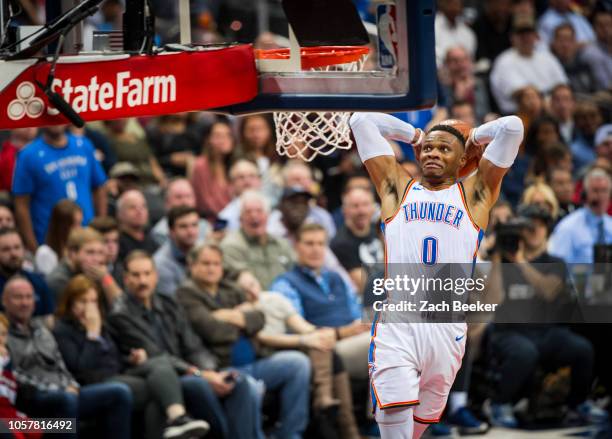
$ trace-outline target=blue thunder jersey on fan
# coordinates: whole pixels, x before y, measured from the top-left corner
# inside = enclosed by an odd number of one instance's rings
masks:
[[[94,211],[92,190],[104,184],[106,180],[105,174],[100,164],[94,155],[94,149],[90,141],[85,138],[78,138],[67,134],[68,142],[65,147],[57,148],[46,144],[41,135],[18,153],[13,180],[13,194],[18,195],[30,195],[30,211],[34,230],[37,241],[41,243],[45,242],[45,237],[52,210],[55,204],[62,199],[68,198],[74,201],[81,207],[83,214],[83,224],[87,224],[95,215]]]

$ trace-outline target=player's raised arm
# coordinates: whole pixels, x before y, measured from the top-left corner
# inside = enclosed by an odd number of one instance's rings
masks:
[[[351,117],[349,122],[356,142],[358,153],[372,180],[381,199],[383,217],[389,216],[394,212],[401,201],[401,197],[406,186],[411,177],[396,160],[393,150],[385,138],[401,141],[414,144],[421,141],[423,134],[421,130],[390,115],[379,113],[354,113]]]
[[[472,131],[467,148],[483,146],[488,144],[478,164],[478,171],[464,182],[469,203],[473,211],[474,216],[481,216],[477,214],[481,206],[486,209],[486,218],[484,210],[482,221],[477,221],[480,225],[485,226],[488,219],[488,210],[497,200],[500,191],[502,179],[514,162],[519,150],[520,145],[523,139],[524,132],[523,123],[519,117],[511,115],[481,125]]]

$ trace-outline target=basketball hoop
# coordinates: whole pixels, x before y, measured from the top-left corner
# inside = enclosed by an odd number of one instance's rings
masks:
[[[274,112],[274,118],[277,141],[276,145],[278,154],[293,158],[298,157],[306,161],[311,161],[318,155],[328,155],[337,149],[350,149],[352,145],[348,121],[351,113],[345,112]],[[329,72],[335,71],[352,72],[362,71],[369,49],[364,46],[321,46],[317,47],[300,47],[301,61],[302,70]],[[285,47],[280,49],[256,50],[256,58],[260,60],[290,60],[290,49]]]

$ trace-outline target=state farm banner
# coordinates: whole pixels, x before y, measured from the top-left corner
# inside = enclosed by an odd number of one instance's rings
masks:
[[[53,90],[59,93],[85,121],[103,120],[130,117],[149,116],[181,112],[203,110],[245,102],[255,97],[257,93],[257,74],[252,47],[248,44],[226,48],[193,52],[127,56],[121,59],[106,56],[84,57],[77,56],[61,58],[56,68]],[[7,84],[0,91],[0,129],[54,125],[68,123],[67,119],[52,106],[36,81],[46,84],[50,66],[49,61],[42,61],[29,66],[19,61],[0,62],[0,84]]]

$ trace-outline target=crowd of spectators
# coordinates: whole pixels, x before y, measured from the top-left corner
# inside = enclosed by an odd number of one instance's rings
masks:
[[[3,404],[32,416],[75,418],[98,425],[104,437],[129,437],[141,421],[143,437],[178,437],[186,433],[223,438],[261,438],[272,431],[278,438],[319,437],[358,438],[358,428],[372,423],[367,394],[358,384],[368,378],[369,326],[363,322],[368,285],[367,266],[384,261],[377,197],[354,151],[341,151],[308,163],[281,158],[275,151],[274,126],[268,114],[228,117],[196,112],[88,124],[85,129],[63,126],[18,129],[1,133],[0,166],[0,295],[0,354],[6,380],[0,383]],[[493,288],[511,298],[518,290],[537,308],[565,294],[572,264],[609,263],[612,234],[612,10],[606,1],[534,0],[439,0],[435,22],[439,99],[434,110],[396,114],[423,129],[450,116],[474,125],[508,114],[518,114],[527,132],[516,162],[506,176],[478,257],[491,263]],[[596,376],[612,393],[612,384],[597,373],[603,369],[596,338],[556,323],[528,327],[493,321],[470,330],[466,357],[449,400],[447,420],[469,433],[484,433],[488,427],[470,400],[472,365],[479,360],[497,367],[500,386],[488,396],[487,422],[508,428],[519,426],[513,404],[529,394],[529,383],[536,371],[570,367],[571,385],[564,401],[571,421],[594,422],[606,417],[591,399],[591,387]],[[232,38],[213,26],[220,10],[204,1],[193,2],[199,37],[209,42]],[[500,250],[497,228],[518,216],[525,221],[516,250]],[[106,30],[120,27],[121,2],[108,0],[90,24]],[[169,38],[176,11],[155,0],[161,38]],[[398,160],[417,178],[420,171],[409,146],[394,145]],[[371,17],[374,2],[356,1],[363,17]],[[519,273],[504,272],[502,262],[520,262]],[[24,11],[36,20],[35,9]]]

